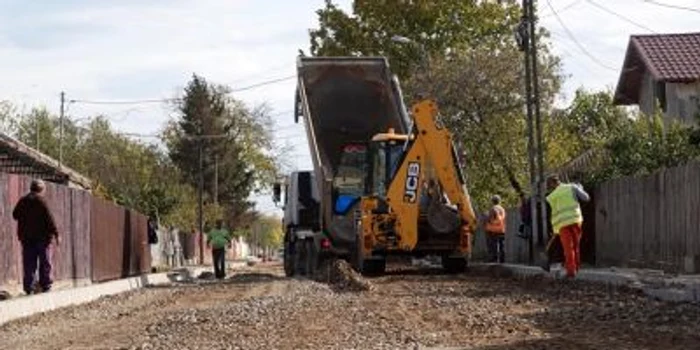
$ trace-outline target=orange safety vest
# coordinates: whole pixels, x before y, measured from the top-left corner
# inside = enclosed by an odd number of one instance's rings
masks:
[[[506,222],[505,224],[506,216],[506,212],[504,208],[500,205],[496,205],[491,209],[496,212],[496,218],[489,218],[485,226],[485,230],[490,233],[505,234],[506,230]]]

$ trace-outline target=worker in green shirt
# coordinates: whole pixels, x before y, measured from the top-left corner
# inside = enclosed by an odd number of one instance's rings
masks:
[[[232,238],[230,232],[223,227],[223,220],[216,220],[216,228],[210,231],[207,235],[207,244],[210,249],[211,247],[214,266],[214,271],[216,279],[223,279],[226,275],[226,268],[225,264],[226,260],[226,247],[231,248],[231,242]]]

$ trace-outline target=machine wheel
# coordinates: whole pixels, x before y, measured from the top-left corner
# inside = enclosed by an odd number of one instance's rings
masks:
[[[305,260],[305,273],[307,277],[311,278],[315,275],[318,264],[317,257],[317,253],[315,248],[314,239],[305,239],[304,242],[306,254]]]
[[[459,258],[443,256],[441,261],[443,269],[447,272],[452,274],[461,273],[465,272],[467,268],[468,263],[466,258]]]
[[[284,246],[284,255],[283,259],[285,276],[290,277],[294,276],[295,272],[295,260],[296,258],[294,254],[292,254],[292,243],[288,241],[285,241]]]

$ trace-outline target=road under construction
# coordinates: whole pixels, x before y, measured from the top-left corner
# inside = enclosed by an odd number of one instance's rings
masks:
[[[91,303],[57,310],[10,322],[0,326],[0,349],[387,349],[694,349],[700,341],[700,306],[689,303],[674,303],[655,300],[631,289],[577,281],[567,283],[537,277],[525,278],[512,276],[496,266],[482,268],[474,267],[464,274],[445,274],[439,269],[417,269],[409,265],[388,265],[386,275],[371,278],[361,277],[348,266],[339,268],[332,276],[345,276],[341,279],[327,280],[323,273],[315,280],[285,277],[280,263],[240,268],[224,281],[193,279],[103,298]]]

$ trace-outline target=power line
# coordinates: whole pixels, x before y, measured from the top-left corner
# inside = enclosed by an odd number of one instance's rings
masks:
[[[662,7],[670,8],[679,10],[683,10],[698,13],[700,13],[700,9],[683,6],[668,4],[659,2],[652,0],[641,0],[644,2]]]
[[[561,8],[558,12],[560,14],[577,5],[583,1],[584,0],[575,0],[573,1],[567,5]],[[554,13],[550,11],[550,12],[542,16],[540,16],[540,20],[541,19],[553,16],[555,14]]]
[[[263,86],[277,83],[289,80],[296,78],[296,75],[290,75],[292,76],[288,76],[280,78],[270,80],[240,88],[231,90],[231,92],[238,92],[250,90],[259,87]]]
[[[564,23],[552,5],[550,0],[546,0],[549,7],[553,13],[555,17],[567,34],[567,35],[578,47],[582,52],[592,60],[602,67],[610,70],[617,71],[617,69],[607,65],[601,61],[593,55],[577,40],[573,34]]]
[[[99,105],[120,105],[147,104],[156,103],[177,102],[182,101],[182,98],[156,98],[152,99],[125,100],[120,101],[114,100],[99,100],[77,99],[73,99],[68,102],[73,103]],[[269,80],[230,90],[230,93],[246,91],[260,87],[290,80],[296,78],[296,75],[293,75]]]
[[[161,98],[159,99],[151,99],[129,100],[116,101],[98,100],[90,100],[74,99],[70,100],[70,103],[88,104],[95,105],[113,105],[146,104],[154,103],[175,102],[182,99],[176,98]]]
[[[601,5],[597,3],[592,0],[587,0],[587,2],[601,10],[607,13],[617,17],[623,20],[624,21],[645,30],[649,31],[649,32],[657,34],[657,32],[644,25],[630,19],[620,14]]]
[[[163,132],[153,133],[145,133],[123,132],[115,131],[115,133],[119,135],[126,136],[141,138],[159,138],[163,136]],[[182,135],[179,137],[186,139],[214,139],[230,137],[232,134],[206,134],[204,135]],[[306,137],[303,133],[302,135],[286,135],[279,137],[272,136],[272,140],[286,140],[288,139]],[[284,127],[269,129],[268,131],[271,133],[275,133],[280,131],[291,130],[294,125],[284,126]]]

